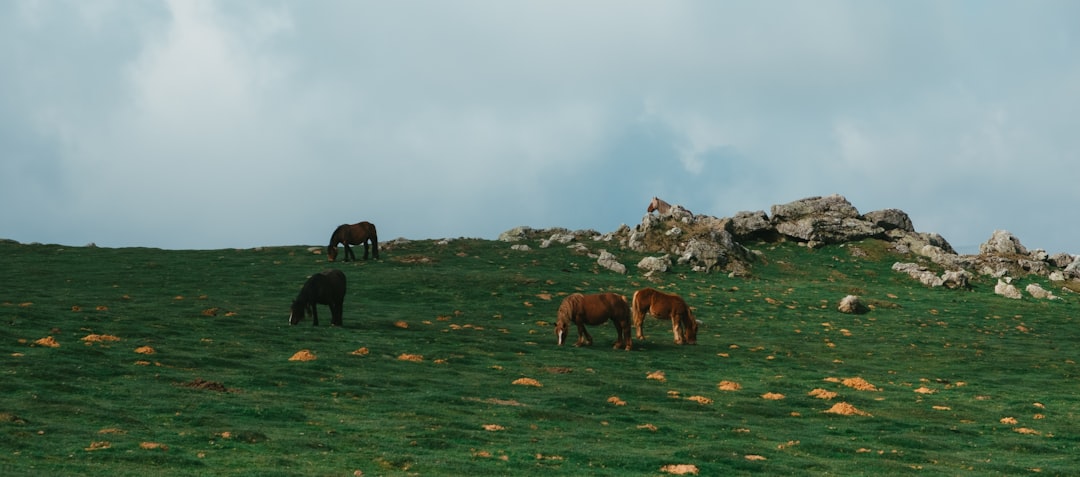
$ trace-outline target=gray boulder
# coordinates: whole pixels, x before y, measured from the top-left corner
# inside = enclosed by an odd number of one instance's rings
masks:
[[[898,209],[882,209],[884,210],[873,211],[865,214],[864,218],[875,225],[882,228],[887,231],[896,229],[908,232],[915,232],[914,228],[910,218],[906,212]]]
[[[979,248],[980,254],[987,255],[1028,255],[1028,250],[1021,243],[1019,239],[1009,232],[1005,230],[995,230],[989,240],[985,243],[981,244]]]

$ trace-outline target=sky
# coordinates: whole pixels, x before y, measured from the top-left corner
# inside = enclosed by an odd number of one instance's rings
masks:
[[[325,245],[335,225],[366,220],[377,224],[380,239],[491,238],[518,225],[607,231],[639,223],[653,195],[705,215],[726,217],[808,197],[842,194],[862,213],[893,207],[908,212],[918,232],[939,233],[962,253],[973,253],[998,229],[1011,231],[1027,248],[1080,254],[1080,185],[1080,2],[1064,1],[625,1],[236,1],[17,0],[0,2],[0,237],[22,242],[176,249],[209,249],[285,245]]]

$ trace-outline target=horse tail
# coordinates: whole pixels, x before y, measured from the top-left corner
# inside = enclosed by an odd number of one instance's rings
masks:
[[[631,310],[633,325],[637,328],[639,340],[641,336],[641,329],[644,319],[644,314],[641,309],[644,304],[642,303],[645,299],[643,293],[648,289],[641,289],[636,291],[635,291],[632,297]]]
[[[378,241],[377,232],[375,225],[369,222],[370,235],[370,239],[372,244],[372,252],[373,258],[378,259],[379,255]]]

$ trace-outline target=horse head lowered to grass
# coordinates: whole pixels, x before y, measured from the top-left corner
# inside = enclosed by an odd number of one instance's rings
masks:
[[[332,234],[327,248],[328,260],[334,262],[338,253],[337,244],[343,244],[345,249],[345,256],[344,261],[355,260],[356,256],[349,245],[363,244],[364,248],[363,259],[367,260],[369,255],[369,241],[371,245],[371,253],[374,259],[379,259],[379,252],[377,234],[375,224],[365,221],[354,224],[343,224],[337,227]]]
[[[652,288],[643,288],[634,293],[631,306],[637,338],[643,341],[642,325],[646,314],[650,314],[661,320],[671,320],[673,329],[675,344],[696,344],[698,324],[692,312],[683,299],[677,295],[664,293]]]
[[[574,293],[564,299],[558,310],[555,331],[560,346],[564,344],[568,329],[573,322],[577,327],[579,336],[575,346],[591,345],[593,341],[591,336],[585,328],[586,324],[595,326],[602,324],[610,319],[617,330],[617,339],[614,345],[615,349],[623,348],[631,350],[630,323],[630,310],[624,297],[615,293],[605,293],[590,295]]]
[[[289,321],[290,325],[294,325],[304,318],[309,311],[313,320],[313,326],[318,326],[317,305],[321,304],[329,306],[332,315],[331,326],[342,326],[343,303],[346,290],[346,278],[343,272],[339,270],[326,270],[311,276],[305,283],[297,297],[292,303]]]

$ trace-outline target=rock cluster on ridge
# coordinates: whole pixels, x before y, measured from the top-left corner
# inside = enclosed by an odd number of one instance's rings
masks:
[[[1075,281],[1080,285],[1080,259],[1064,252],[1052,255],[1040,249],[1028,250],[1011,232],[996,230],[977,255],[960,255],[940,234],[917,232],[908,213],[898,209],[883,209],[862,214],[842,195],[810,197],[770,207],[770,211],[741,211],[730,217],[719,218],[700,214],[696,215],[680,205],[674,205],[665,213],[646,213],[639,224],[633,227],[626,226],[602,235],[592,230],[571,232],[564,229],[535,230],[527,227],[518,227],[503,233],[499,240],[546,239],[547,243],[568,237],[613,242],[631,250],[674,258],[675,263],[701,272],[724,271],[734,275],[747,274],[758,254],[741,244],[753,242],[794,241],[811,248],[874,238],[888,242],[895,252],[934,264],[942,269],[944,273],[935,273],[920,264],[897,264],[894,269],[908,274],[928,285],[964,289],[969,287],[969,278],[980,275],[995,278],[1022,276],[1031,274],[1046,277],[1053,281]],[[656,272],[650,264],[646,269]]]

